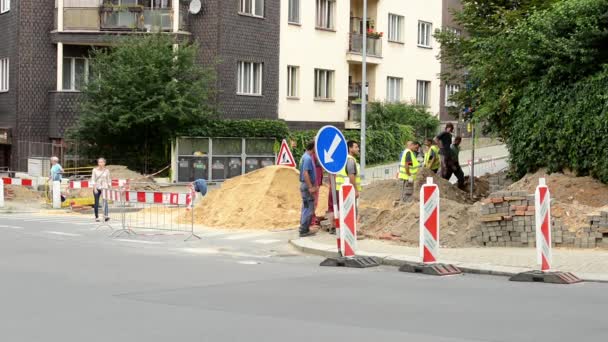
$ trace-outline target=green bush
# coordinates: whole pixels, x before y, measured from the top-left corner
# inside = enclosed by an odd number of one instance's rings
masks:
[[[394,132],[399,130],[398,126],[407,126],[413,130],[407,132],[408,135],[413,132],[417,139],[422,140],[425,138],[434,136],[438,129],[440,124],[439,119],[429,113],[425,106],[403,103],[386,103],[372,102],[370,105],[367,117],[367,127],[371,130],[390,130]]]
[[[275,138],[279,141],[288,137],[289,133],[288,127],[284,121],[276,120],[211,120],[202,125],[186,130],[183,135],[209,137],[254,137]]]

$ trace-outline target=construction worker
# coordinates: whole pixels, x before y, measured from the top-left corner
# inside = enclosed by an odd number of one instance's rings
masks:
[[[315,142],[311,141],[306,146],[306,151],[303,155],[300,161],[300,189],[302,200],[302,206],[299,233],[301,237],[305,237],[315,235],[316,231],[310,229],[311,224],[314,213],[314,195],[318,190],[316,183],[316,171],[314,167],[313,157]]]
[[[420,167],[420,163],[417,158],[417,156],[420,146],[419,142],[407,141],[407,148],[402,152],[399,170],[399,179],[403,180],[402,194],[401,199],[403,201],[409,201],[413,193],[414,183],[417,174]]]
[[[360,150],[358,142],[351,140],[347,142],[348,150],[347,162],[345,168],[339,172],[336,176],[336,190],[339,192],[341,185],[345,183],[345,179],[348,178],[350,183],[351,184],[355,185],[355,195],[358,200],[362,188],[361,183],[360,166],[356,159],[358,157]]]
[[[432,171],[432,172],[437,173],[440,167],[439,146],[435,145],[432,139],[426,139],[425,144],[427,148],[427,152],[425,153],[424,162],[424,166]]]
[[[194,191],[195,197],[194,199],[193,197],[193,202],[201,199],[207,194],[208,188],[207,181],[204,179],[200,178],[191,183],[192,190]]]
[[[452,172],[457,177],[458,181],[458,187],[464,191],[465,186],[465,182],[464,173],[460,165],[459,160],[460,146],[462,138],[458,135],[454,140],[451,148],[452,154],[452,163],[450,171],[450,178]]]
[[[451,177],[451,166],[453,162],[451,147],[452,141],[452,135],[454,128],[453,123],[448,123],[445,128],[445,131],[438,135],[435,139],[436,143],[439,145],[441,158],[441,177],[447,180]]]

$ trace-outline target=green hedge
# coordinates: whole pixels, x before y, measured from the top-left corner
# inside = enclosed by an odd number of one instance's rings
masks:
[[[366,132],[366,164],[371,165],[380,164],[397,161],[404,148],[404,142],[413,138],[413,129],[408,126],[402,126],[392,131],[388,130],[376,131],[378,130],[370,130]],[[290,138],[296,142],[296,146],[292,151],[296,160],[299,160],[305,150],[306,143],[315,139],[317,131],[299,131],[291,133]],[[360,131],[349,131],[344,132],[345,138],[348,140],[360,141]]]
[[[284,121],[278,120],[214,120],[206,122],[200,126],[189,129],[183,135],[210,137],[257,137],[274,138],[280,141],[289,136],[289,130],[287,125]]]

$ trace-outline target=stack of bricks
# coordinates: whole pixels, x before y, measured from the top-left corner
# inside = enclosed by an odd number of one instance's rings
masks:
[[[513,181],[508,177],[508,173],[505,171],[490,175],[488,178],[489,186],[490,190],[489,188],[490,193],[493,193],[501,190],[504,189],[513,183]]]
[[[535,205],[534,195],[526,194],[526,192],[515,191],[513,192],[503,191],[491,194],[489,198],[484,200],[481,210],[481,226],[479,230],[471,233],[471,241],[479,245],[493,247],[535,247],[536,238],[535,223]],[[589,248],[601,247],[608,248],[608,212],[602,212],[598,215],[588,215],[589,226],[583,227],[574,232],[570,231],[559,218],[552,217],[552,230],[553,246],[564,247]]]
[[[603,211],[598,214],[593,214],[588,216],[589,227],[584,227],[575,239],[575,246],[581,248],[593,248],[595,247],[608,248],[608,211]]]
[[[472,241],[484,246],[499,247],[526,247],[535,244],[534,221],[534,196],[530,196],[525,192],[516,191],[512,192],[501,191],[491,194],[483,203],[481,210],[481,228],[478,232],[471,234]]]

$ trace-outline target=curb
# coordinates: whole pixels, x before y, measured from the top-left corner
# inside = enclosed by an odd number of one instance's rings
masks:
[[[523,267],[511,267],[503,266],[483,265],[444,261],[442,262],[454,265],[461,269],[464,273],[496,276],[509,277],[522,272],[532,271],[534,269]],[[301,252],[328,258],[339,256],[333,247],[331,248],[326,245],[302,239],[296,239],[294,240],[289,240],[289,244]],[[365,256],[374,257],[381,265],[399,267],[407,263],[414,262],[419,262],[418,258],[404,256],[402,255],[389,255],[378,253],[361,252],[360,255]],[[599,277],[590,275],[580,274],[579,277],[585,282],[608,283],[608,275]]]

